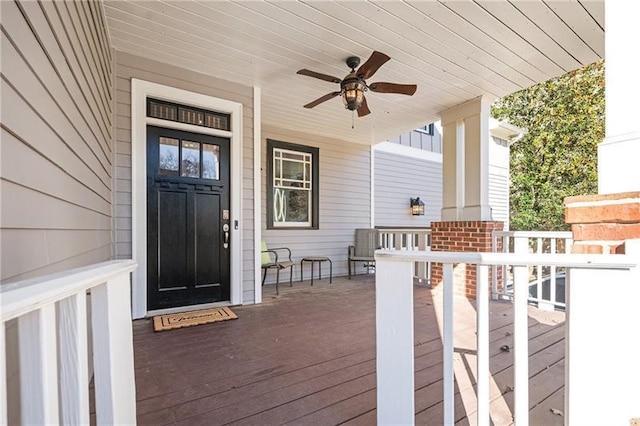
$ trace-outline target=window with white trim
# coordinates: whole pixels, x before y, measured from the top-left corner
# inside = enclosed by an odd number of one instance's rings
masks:
[[[267,143],[268,155],[268,195],[267,199],[268,217],[267,227],[271,229],[278,228],[318,228],[318,148],[311,147],[272,140],[268,139]]]

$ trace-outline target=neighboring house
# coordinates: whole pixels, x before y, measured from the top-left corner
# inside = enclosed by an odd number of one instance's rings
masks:
[[[440,220],[442,204],[442,130],[439,121],[403,134],[388,141],[373,146],[374,160],[374,226],[379,227],[428,227],[432,221]],[[509,147],[523,135],[524,129],[491,118],[489,128],[489,203],[492,213],[492,220],[503,221],[505,230],[509,230]],[[419,197],[425,204],[425,216],[412,216],[409,212],[409,199]]]

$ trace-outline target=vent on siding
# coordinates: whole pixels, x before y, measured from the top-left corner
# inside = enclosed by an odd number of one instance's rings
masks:
[[[213,111],[210,111],[184,105],[148,98],[147,101],[147,116],[149,117],[189,124],[199,126],[229,131],[230,129],[230,115]]]

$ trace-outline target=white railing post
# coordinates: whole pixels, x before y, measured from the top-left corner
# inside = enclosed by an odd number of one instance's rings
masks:
[[[477,265],[477,294],[476,298],[477,310],[477,334],[476,338],[477,346],[477,422],[478,426],[488,426],[490,423],[489,408],[490,404],[489,383],[490,373],[489,360],[489,283],[488,277],[489,267],[485,265]]]
[[[134,365],[133,366],[132,324],[131,319],[129,274],[121,274],[106,283],[93,288],[91,294],[95,382],[96,414],[97,424],[136,424],[136,419]]]
[[[514,266],[514,375],[514,408],[515,414],[514,418],[515,422],[518,426],[524,426],[528,425],[529,417],[529,398],[528,333],[528,314],[527,310],[528,298],[528,279],[527,281],[528,270],[528,266]]]
[[[20,368],[21,422],[25,424],[59,424],[57,359],[56,336],[56,318],[54,306],[49,304],[19,317],[18,322]]]
[[[88,360],[86,292],[80,292],[58,302],[57,307],[58,317],[59,347],[60,357],[59,361],[60,381],[61,420],[62,424],[89,424]]]
[[[414,349],[413,262],[376,258],[376,301],[377,405],[378,425],[405,424],[414,424],[415,415],[414,390]]]
[[[640,288],[640,266],[626,270],[602,270],[570,269],[567,290],[567,308],[565,350],[565,425],[633,425],[632,419],[640,417],[640,340],[638,336]],[[640,239],[625,241],[626,256],[640,262]],[[615,259],[621,255],[607,256]]]
[[[453,291],[453,263],[443,263],[443,316],[442,320],[443,324],[443,385],[444,425],[453,425],[455,421],[454,402],[455,387],[454,378],[454,354]]]

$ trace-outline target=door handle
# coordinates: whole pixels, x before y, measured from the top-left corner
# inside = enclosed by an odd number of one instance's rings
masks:
[[[224,224],[223,226],[224,238],[223,246],[226,250],[228,248],[229,244],[229,226],[228,224]]]

